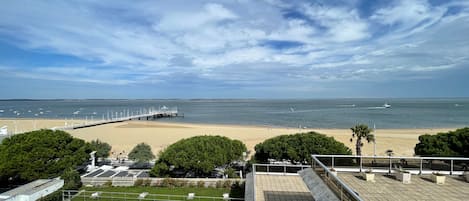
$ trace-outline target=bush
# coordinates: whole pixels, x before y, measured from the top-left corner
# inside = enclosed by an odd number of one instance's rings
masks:
[[[159,159],[152,170],[151,176],[164,176],[169,174],[169,167],[173,165],[175,169],[181,169],[185,171],[194,171],[197,176],[209,176],[212,170],[216,167],[227,165],[234,161],[242,158],[242,153],[246,151],[246,147],[240,140],[232,140],[226,137],[218,136],[198,136],[181,140],[171,145],[159,155]]]
[[[245,194],[245,187],[244,183],[245,182],[241,183],[238,181],[235,181],[231,187],[230,192],[230,197],[235,198],[244,198]]]
[[[104,158],[108,157],[110,152],[112,148],[108,143],[100,141],[99,139],[95,139],[97,140],[92,140],[89,144],[90,148],[94,151],[96,151],[96,155],[95,153],[96,158]]]
[[[161,183],[161,186],[164,187],[176,187],[177,185],[177,180],[176,180],[172,178],[164,178]]]
[[[222,185],[223,188],[230,188],[232,185],[232,181],[230,180],[225,180]]]
[[[62,189],[59,189],[59,190],[39,199],[37,200],[40,201],[62,201]]]
[[[62,188],[66,190],[78,190],[82,185],[80,174],[75,170],[74,170],[71,168],[70,168],[64,172],[61,177],[64,181],[64,185]]]
[[[143,186],[143,179],[138,179],[134,182],[134,186]]]
[[[142,184],[142,186],[150,186],[151,184],[151,180],[149,179],[145,179]]]
[[[102,185],[105,187],[112,187],[112,182],[113,181],[109,180],[107,181]]]
[[[197,187],[201,188],[205,187],[205,182],[203,181],[198,181],[197,183]]]
[[[281,160],[289,160],[293,163],[311,163],[311,154],[351,154],[351,150],[342,143],[336,140],[332,137],[328,137],[322,134],[312,132],[307,133],[302,133],[290,135],[283,135],[268,139],[262,143],[256,145],[255,148],[256,153],[254,158],[259,162],[266,162],[270,159]]]
[[[469,128],[465,127],[467,128],[458,129],[455,131],[450,131],[446,133],[439,133],[435,135],[431,135],[427,134],[419,136],[419,143],[415,146],[414,150],[416,155],[425,156],[454,156],[469,157]]]
[[[219,180],[218,180],[215,185],[216,188],[222,188],[223,186],[223,181]]]
[[[131,151],[128,156],[129,158],[130,159],[138,163],[145,163],[155,158],[155,156],[152,151],[150,146],[149,145],[144,143],[139,143],[141,144],[136,145]]]

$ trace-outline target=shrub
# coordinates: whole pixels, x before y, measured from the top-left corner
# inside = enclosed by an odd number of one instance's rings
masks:
[[[151,180],[149,179],[145,179],[142,184],[144,186],[150,186],[151,184]]]
[[[102,185],[105,187],[112,187],[112,182],[113,181],[109,180],[107,181]]]
[[[431,135],[427,134],[419,136],[419,143],[415,146],[414,150],[416,155],[425,156],[456,156],[469,157],[469,128],[462,128],[454,131],[450,131],[446,133],[439,133],[435,135]]]
[[[152,151],[150,146],[149,145],[144,143],[139,143],[141,144],[136,145],[131,151],[128,156],[129,158],[130,159],[137,162],[138,163],[143,163],[148,162],[153,159],[155,158],[155,156]]]
[[[311,163],[311,154],[351,154],[351,150],[342,143],[336,140],[332,137],[328,137],[322,134],[312,132],[307,133],[302,133],[290,135],[283,135],[268,139],[261,143],[256,145],[255,148],[256,153],[254,158],[259,162],[266,162],[270,159],[281,160],[290,160],[291,162],[302,163]]]
[[[197,183],[197,187],[201,188],[205,187],[205,182],[203,181],[198,181]]]
[[[144,180],[142,179],[138,179],[134,182],[134,186],[143,186]]]
[[[216,188],[222,188],[223,186],[223,181],[219,180],[218,180],[215,185]]]
[[[177,169],[182,169],[185,171],[194,171],[196,175],[201,176],[210,175],[211,171],[216,167],[227,165],[234,161],[242,158],[242,153],[246,151],[246,147],[240,140],[232,140],[226,137],[218,136],[198,136],[181,140],[171,145],[162,152],[160,152],[159,159],[152,170],[152,176],[165,176],[170,172],[168,167],[173,166]]]
[[[230,188],[232,185],[232,181],[230,180],[225,180],[222,185],[223,188]]]

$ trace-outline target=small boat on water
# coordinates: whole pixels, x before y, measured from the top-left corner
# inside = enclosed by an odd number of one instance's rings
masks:
[[[382,106],[385,108],[391,108],[391,105],[387,103],[386,103]]]
[[[4,111],[5,110],[0,110],[0,113],[3,113]]]
[[[74,115],[76,115],[80,113],[80,111],[77,111],[73,112]]]

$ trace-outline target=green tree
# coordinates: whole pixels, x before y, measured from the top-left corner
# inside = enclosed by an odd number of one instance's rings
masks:
[[[93,151],[96,151],[96,159],[99,158],[103,158],[103,159],[108,157],[110,152],[112,148],[108,143],[100,141],[99,139],[95,139],[97,140],[93,140],[90,142],[90,146]]]
[[[215,167],[224,166],[228,166],[231,162],[242,159],[242,153],[247,150],[245,145],[240,140],[232,140],[226,137],[218,136],[198,136],[180,140],[166,148],[163,152],[160,152],[158,160],[151,173],[154,176],[165,176],[169,174],[170,168],[168,167],[173,167],[176,169],[181,169],[185,171],[194,171],[198,177],[199,176],[209,175]]]
[[[419,136],[419,143],[415,146],[414,150],[416,155],[425,156],[456,156],[469,157],[469,128],[465,127],[467,128],[458,129],[454,131],[450,131],[445,133],[439,133],[435,135],[431,135],[427,134]]]
[[[363,140],[363,138],[367,140],[368,144],[370,142],[374,142],[375,140],[374,135],[370,133],[374,130],[363,124],[358,124],[351,128],[352,132],[352,137],[349,141],[353,142],[353,138],[357,137],[355,146],[356,148],[356,153],[357,155],[361,155],[361,149],[363,146],[362,138]]]
[[[0,184],[15,184],[29,182],[41,178],[48,178],[60,176],[63,171],[83,164],[89,160],[89,154],[91,151],[83,140],[74,138],[64,131],[43,130],[29,132],[12,136],[10,138],[4,139],[0,145]]]
[[[143,163],[148,162],[153,159],[155,158],[155,156],[152,152],[151,148],[148,144],[144,143],[139,143],[141,144],[136,145],[131,151],[128,156],[129,158],[130,159],[137,162],[138,163]]]
[[[268,139],[261,143],[255,146],[255,160],[263,163],[268,161],[268,159],[283,160],[289,160],[295,163],[311,163],[311,154],[351,154],[351,150],[342,143],[337,141],[332,137],[328,137],[322,134],[312,132],[307,133],[301,133],[290,135],[283,135]]]
[[[63,171],[65,172],[61,175],[61,179],[65,180],[64,181],[64,185],[62,188],[65,190],[78,190],[82,185],[80,174],[75,170],[71,168],[67,169],[69,170]]]

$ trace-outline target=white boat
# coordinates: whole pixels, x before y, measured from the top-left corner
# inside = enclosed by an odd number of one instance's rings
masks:
[[[0,113],[3,113],[4,111],[5,110],[0,110]]]
[[[391,105],[387,103],[386,103],[382,106],[385,108],[391,108]]]
[[[73,112],[74,115],[76,115],[80,113],[80,111],[77,111]]]

